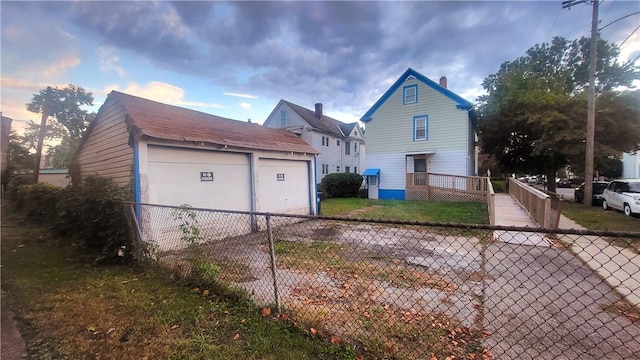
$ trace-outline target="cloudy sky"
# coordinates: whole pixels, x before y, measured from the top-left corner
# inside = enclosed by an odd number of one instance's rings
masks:
[[[488,75],[496,72],[502,62],[515,59],[535,44],[550,41],[554,35],[573,39],[590,34],[591,5],[581,4],[569,10],[561,9],[561,1],[533,1],[487,2],[483,1],[355,2],[251,2],[121,1],[15,2],[2,0],[0,4],[1,20],[1,112],[17,121],[39,120],[39,115],[25,111],[25,105],[35,93],[47,86],[79,85],[93,92],[97,110],[111,89],[242,121],[263,122],[281,98],[309,108],[322,101],[326,113],[345,122],[356,121],[388,88],[409,67],[436,81],[444,74],[449,78],[449,88],[471,102],[482,94],[481,82]],[[634,60],[640,53],[640,15],[636,14],[606,27],[600,32],[603,39],[621,45],[621,59]],[[604,0],[600,6],[600,27],[640,10],[640,2]]]

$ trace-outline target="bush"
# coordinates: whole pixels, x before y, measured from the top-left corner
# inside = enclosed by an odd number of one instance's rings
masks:
[[[89,248],[99,251],[98,261],[131,260],[134,241],[129,227],[128,216],[129,207],[120,202],[128,200],[128,192],[125,188],[117,186],[110,179],[96,176],[88,176],[79,184],[66,188],[62,193],[56,211],[57,215],[54,227],[58,235],[72,235],[82,240],[83,244]]]
[[[128,219],[129,207],[121,202],[129,199],[127,190],[114,184],[110,179],[96,176],[88,176],[79,184],[64,188],[44,183],[29,185],[23,185],[29,180],[25,177],[17,177],[13,178],[8,189],[9,203],[13,211],[25,215],[27,220],[53,226],[55,233],[61,236],[71,236],[78,239],[88,248],[98,251],[97,261],[116,261],[131,260],[134,241]]]
[[[8,183],[7,188],[7,199],[9,207],[13,210],[21,213],[24,209],[25,203],[24,190],[23,186],[30,184],[33,180],[33,175],[22,174],[20,175],[12,175]]]
[[[362,184],[363,180],[362,176],[356,173],[333,173],[325,176],[322,180],[320,185],[325,191],[328,198],[339,198],[358,197],[360,188]]]
[[[59,186],[46,183],[37,183],[39,184],[25,185],[20,186],[19,192],[24,199],[23,210],[28,220],[38,222],[43,222],[47,224],[52,224],[56,218],[56,207],[59,201],[63,188]]]

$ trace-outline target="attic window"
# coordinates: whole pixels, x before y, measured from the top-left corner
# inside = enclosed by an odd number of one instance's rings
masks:
[[[417,103],[417,84],[413,84],[415,85],[411,85],[405,86],[403,88],[403,105]]]
[[[287,115],[286,110],[281,110],[280,113],[280,127],[284,127],[283,128],[287,126]]]

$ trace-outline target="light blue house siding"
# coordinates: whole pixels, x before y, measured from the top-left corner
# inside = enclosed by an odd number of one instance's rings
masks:
[[[407,175],[414,173],[414,159],[419,158],[426,160],[426,172],[431,173],[468,176],[476,175],[475,120],[471,104],[445,88],[409,68],[361,119],[366,125],[367,158],[365,168],[380,168],[378,198],[404,199],[404,194]]]

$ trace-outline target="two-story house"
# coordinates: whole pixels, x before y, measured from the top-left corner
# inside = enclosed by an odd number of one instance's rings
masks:
[[[328,116],[323,113],[323,106],[320,102],[315,104],[315,109],[311,110],[281,99],[262,126],[274,128],[283,128],[297,134],[319,152],[316,162],[316,178],[318,183],[325,175],[338,172],[357,173],[362,171],[365,160],[365,144],[363,130],[357,122],[351,123],[344,123]]]
[[[442,77],[439,84],[410,68],[409,68],[360,119],[366,124],[366,135],[367,147],[366,168],[363,174],[367,179],[369,198],[418,200],[429,198],[419,193],[410,193],[409,188],[416,190],[415,186],[428,185],[438,181],[447,182],[441,186],[463,190],[469,187],[466,176],[476,175],[477,168],[476,127],[476,115],[470,102],[447,89],[446,77]],[[439,179],[437,175],[456,175],[460,178],[443,178]]]

